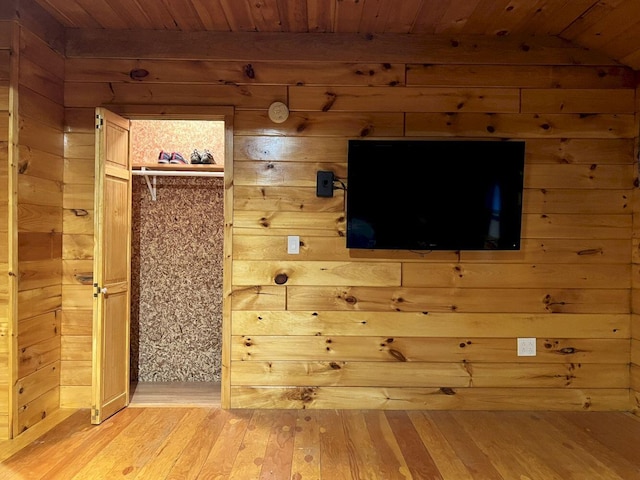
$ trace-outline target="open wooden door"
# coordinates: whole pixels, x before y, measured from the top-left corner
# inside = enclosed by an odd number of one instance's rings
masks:
[[[94,259],[93,344],[92,412],[91,423],[98,424],[129,404],[129,334],[130,312],[130,267],[131,205],[131,172],[129,154],[129,121],[103,108],[96,108],[96,151]]]

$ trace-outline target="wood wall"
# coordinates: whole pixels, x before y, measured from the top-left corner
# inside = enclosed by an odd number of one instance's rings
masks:
[[[85,408],[91,405],[92,325],[92,286],[93,280],[94,224],[95,132],[94,109],[88,109],[79,117],[73,114],[77,112],[67,110],[64,138],[64,194],[63,217],[63,276],[62,295],[63,313],[61,322],[62,334],[62,348],[60,398],[60,407]]]
[[[636,415],[640,415],[640,286],[635,275],[640,271],[640,195],[638,188],[634,188],[633,209],[634,214],[632,244],[633,244],[632,263],[632,268],[634,272],[634,281],[632,287],[631,345],[630,366],[630,382],[631,404],[632,409]],[[640,122],[640,98],[638,95],[639,90],[637,88],[636,93],[636,117],[639,124]],[[638,151],[635,157],[638,158]]]
[[[118,110],[129,104],[147,105],[150,111],[172,112],[172,105],[231,105],[235,106],[231,245],[232,309],[223,363],[229,374],[222,390],[230,393],[230,406],[244,408],[361,408],[625,410],[629,408],[631,314],[631,287],[640,273],[631,266],[635,137],[635,74],[587,52],[551,44],[540,50],[502,39],[470,49],[460,44],[438,45],[439,58],[430,53],[427,41],[400,39],[366,50],[365,40],[326,45],[317,39],[269,45],[274,37],[257,35],[245,50],[217,35],[215,51],[181,33],[166,39],[154,34],[123,41],[126,33],[69,32],[65,80],[66,132],[65,188],[92,185],[93,109],[98,104]],[[328,199],[315,197],[315,171],[330,170],[346,182],[347,139],[360,138],[514,138],[527,140],[522,250],[518,252],[439,252],[426,255],[402,252],[351,252],[344,247],[345,216],[343,191]],[[93,214],[87,196],[84,205],[64,206],[64,260],[88,259]],[[63,345],[90,343],[90,289],[76,283],[63,286],[64,319],[73,314],[73,331],[63,326]],[[61,385],[63,405],[87,406],[90,367],[85,357],[73,365],[75,383]],[[270,123],[266,110],[273,101],[286,101],[292,114],[284,124]],[[516,337],[538,337],[537,357],[516,357]],[[286,235],[301,235],[300,256],[286,254]],[[274,283],[280,273],[288,276],[284,286]],[[140,45],[159,45],[155,56]]]
[[[21,2],[29,5],[30,12],[38,13],[34,21],[22,21],[19,32],[19,64],[17,101],[19,122],[16,154],[14,160],[17,171],[18,286],[17,379],[15,386],[14,435],[25,430],[59,407],[61,319],[63,168],[64,88],[64,58],[54,47],[45,27],[55,28],[56,24],[29,2]]]
[[[9,134],[10,86],[12,63],[11,58],[11,44],[13,25],[10,21],[0,21],[0,190],[3,194],[0,198],[0,438],[9,438],[9,413],[11,374],[12,363],[9,356],[12,351],[11,338],[11,320],[9,310],[9,263],[10,265],[8,224],[9,214]]]
[[[0,262],[3,280],[0,289],[2,343],[0,347],[0,387],[3,393],[0,402],[0,437],[6,438],[22,432],[59,407],[60,333],[62,251],[62,190],[64,109],[63,105],[64,59],[61,53],[64,34],[59,24],[31,0],[13,0],[3,3],[0,13],[0,111],[3,119],[0,123],[0,147],[3,224],[0,239]]]

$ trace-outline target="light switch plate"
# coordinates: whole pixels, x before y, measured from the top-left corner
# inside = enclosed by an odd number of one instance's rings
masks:
[[[288,254],[299,254],[300,242],[300,237],[296,235],[290,235],[292,236],[288,236],[287,243],[287,248]]]

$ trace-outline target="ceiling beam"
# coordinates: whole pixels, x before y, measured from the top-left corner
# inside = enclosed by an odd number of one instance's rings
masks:
[[[70,58],[105,58],[249,61],[355,62],[492,64],[555,65],[620,65],[610,58],[555,37],[531,37],[519,39],[508,36],[503,37],[471,36],[386,34],[372,35],[324,33],[190,32],[144,31],[88,29],[67,29],[66,34],[66,55]]]

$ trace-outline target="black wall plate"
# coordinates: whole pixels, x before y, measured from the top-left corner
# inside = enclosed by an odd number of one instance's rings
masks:
[[[334,173],[331,171],[317,171],[317,182],[316,197],[333,197],[333,193]]]

